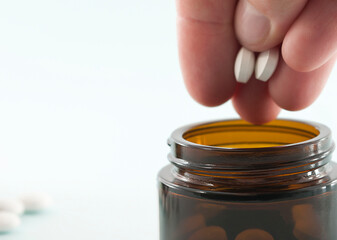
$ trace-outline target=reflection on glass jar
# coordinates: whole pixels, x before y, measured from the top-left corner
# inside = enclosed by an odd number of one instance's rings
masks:
[[[311,240],[337,240],[337,199],[336,186],[337,168],[331,157],[334,146],[329,128],[321,124],[286,120],[276,120],[264,125],[253,125],[241,120],[230,120],[185,126],[174,131],[168,141],[171,151],[168,156],[171,164],[163,168],[159,174],[160,240]]]

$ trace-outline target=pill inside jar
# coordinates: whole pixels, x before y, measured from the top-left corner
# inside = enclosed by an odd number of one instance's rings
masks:
[[[252,125],[241,120],[229,120],[186,126],[174,131],[168,141],[171,151],[168,157],[172,164],[163,168],[159,175],[160,240],[197,240],[201,239],[247,240],[337,240],[337,197],[335,184],[337,175],[335,163],[331,161],[333,144],[329,130],[323,125],[298,121],[277,120],[265,125]]]

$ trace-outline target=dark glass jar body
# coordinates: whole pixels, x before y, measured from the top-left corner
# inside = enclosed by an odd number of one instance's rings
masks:
[[[276,120],[264,125],[252,125],[241,120],[229,120],[192,125],[180,128],[173,132],[168,141],[171,151],[168,156],[171,164],[163,168],[158,175],[159,184],[160,240],[287,240],[337,240],[337,165],[330,159],[334,146],[330,131],[326,126],[316,123],[285,120]]]

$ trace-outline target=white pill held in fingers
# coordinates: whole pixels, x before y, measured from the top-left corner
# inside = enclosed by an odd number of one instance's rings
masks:
[[[9,212],[11,212],[15,214],[20,215],[24,212],[24,206],[22,202],[16,199],[0,199],[0,212],[4,211]]]
[[[255,78],[259,80],[267,82],[266,81],[272,76],[276,69],[279,59],[279,49],[280,48],[277,47],[270,49],[259,54],[257,58],[255,69]]]
[[[0,233],[7,232],[12,230],[19,226],[21,224],[21,220],[20,219],[16,214],[9,212],[8,212],[2,211],[4,212],[0,212]]]
[[[30,212],[41,211],[46,209],[52,206],[53,204],[53,199],[48,194],[42,193],[28,193],[21,196],[20,199],[24,205],[25,211]]]
[[[254,53],[247,49],[243,47],[242,47],[238,53],[235,62],[234,71],[236,80],[241,83],[247,83],[253,73],[255,64],[255,57]]]

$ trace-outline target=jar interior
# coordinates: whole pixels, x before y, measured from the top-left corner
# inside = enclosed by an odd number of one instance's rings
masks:
[[[193,143],[210,146],[226,148],[260,148],[281,146],[293,144],[309,140],[319,135],[320,131],[313,126],[306,123],[286,120],[275,120],[263,125],[254,125],[242,120],[230,120],[228,121],[215,122],[208,124],[204,124],[190,129],[183,134],[184,139]]]

